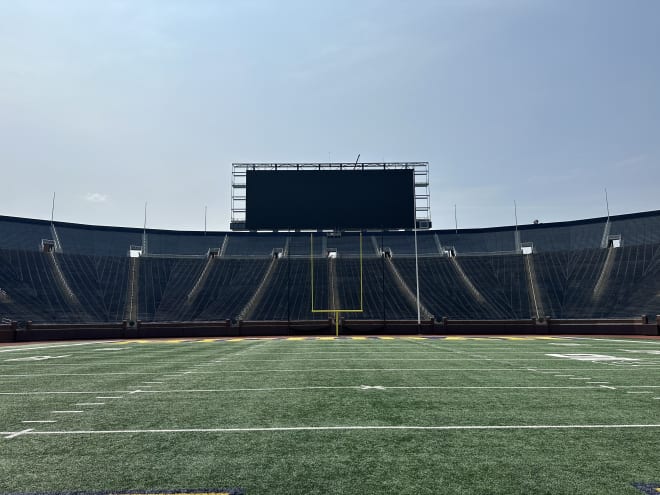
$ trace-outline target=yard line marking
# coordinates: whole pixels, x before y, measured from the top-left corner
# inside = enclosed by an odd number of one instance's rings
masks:
[[[607,384],[610,382],[604,381],[600,381],[598,382],[593,381],[589,382],[586,383],[590,384]]]
[[[591,380],[591,378],[574,377],[572,378],[568,378],[571,380]]]
[[[616,388],[611,386],[605,385],[599,385],[599,387],[607,389],[616,390]]]
[[[557,374],[553,376],[560,377],[571,377],[574,375],[566,374]]]
[[[93,376],[116,375],[158,375],[161,373],[153,372],[106,372],[102,373],[44,373],[22,374],[18,374],[6,375],[4,376],[19,377],[27,377],[50,376]]]
[[[437,426],[395,425],[352,425],[330,426],[303,426],[281,427],[251,427],[217,428],[163,429],[136,429],[114,430],[80,430],[58,431],[44,431],[24,430],[20,432],[11,433],[12,436],[18,433],[22,435],[83,435],[106,434],[147,434],[170,433],[238,433],[261,432],[329,431],[372,430],[424,430],[428,431],[455,430],[530,430],[555,429],[559,430],[582,429],[605,429],[660,428],[660,424],[578,424],[574,425],[441,425]]]
[[[194,374],[209,374],[207,375],[230,373],[259,373],[292,372],[298,373],[303,372],[320,372],[324,371],[335,372],[353,372],[357,371],[366,372],[406,372],[410,371],[431,372],[437,371],[450,372],[490,372],[494,371],[519,372],[526,372],[526,369],[518,368],[300,368],[296,369],[272,369],[242,370],[220,369],[213,371],[206,371],[186,372]],[[103,373],[50,373],[28,374],[19,374],[5,375],[5,377],[27,377],[25,378],[44,376],[97,376],[130,375],[157,375],[164,376],[159,373],[153,372],[105,372]],[[627,367],[597,368],[579,368],[579,371],[591,371],[630,372],[654,369],[660,369],[660,365],[656,367],[636,368]],[[557,368],[550,371],[573,371],[577,368]],[[185,376],[184,373],[175,377]]]
[[[355,389],[359,385],[347,385],[343,386],[317,386],[295,387],[271,387],[249,388],[205,389],[179,389],[157,390],[143,390],[139,389],[131,391],[120,391],[120,393],[130,394],[143,393],[200,393],[223,392],[258,391],[281,391],[310,390]],[[427,389],[450,390],[473,389],[494,390],[501,389],[505,390],[509,389],[513,390],[520,389],[540,390],[551,389],[563,389],[572,390],[596,389],[599,387],[581,386],[387,386],[388,389],[411,390],[419,389],[423,390]],[[55,395],[60,394],[64,395],[89,394],[104,393],[99,392],[57,391],[40,391],[38,392],[8,392],[0,393],[0,395],[14,396],[31,395]],[[97,396],[96,399],[119,399],[124,398],[121,396]],[[625,386],[621,388],[629,387],[660,388],[660,386]]]
[[[54,420],[25,420],[20,422],[24,423],[55,423],[58,421]]]
[[[88,395],[92,394],[107,393],[129,393],[126,391],[110,391],[104,392],[96,391],[92,392],[86,391],[38,391],[34,392],[0,392],[0,395],[40,395],[57,394],[61,394],[65,395],[69,394],[73,395],[78,394]]]
[[[9,348],[4,349],[0,349],[0,353],[10,352],[25,351],[37,350],[54,348],[63,347],[68,347],[88,345],[98,344],[105,343],[111,343],[108,341],[93,341],[91,342],[87,342],[67,344],[58,344],[39,346],[13,346]]]
[[[51,413],[56,414],[61,414],[78,413],[82,413],[85,411],[79,410],[54,410],[56,411],[51,411]]]
[[[15,438],[19,436],[33,431],[33,429],[29,428],[31,429],[27,429],[20,431],[12,433],[4,437],[6,439],[10,439]]]
[[[626,391],[626,393],[631,394],[649,394],[653,392],[649,391]]]
[[[73,404],[76,406],[92,406],[105,405],[105,403],[103,402],[90,402],[86,403],[79,403]]]
[[[166,394],[171,393],[175,394],[186,393],[221,393],[244,392],[266,392],[289,391],[316,390],[349,390],[362,389],[363,385],[348,385],[346,386],[318,386],[296,387],[273,387],[251,388],[204,389],[185,389],[163,390],[141,390],[140,393],[151,394]],[[388,386],[383,388],[398,390],[576,390],[597,389],[600,387],[580,386]]]

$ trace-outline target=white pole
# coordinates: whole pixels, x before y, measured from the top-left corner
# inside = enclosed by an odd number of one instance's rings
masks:
[[[53,196],[52,202],[51,219],[51,224],[53,224],[54,220],[54,216],[55,200],[56,194],[54,191]]]
[[[609,204],[608,197],[607,188],[605,188],[605,199],[606,203],[607,215],[608,220],[609,220],[610,212],[609,208]]]
[[[414,233],[415,255],[416,286],[416,291],[417,313],[417,320],[419,326],[421,323],[420,305],[419,290],[419,280],[418,257],[417,231],[416,226],[415,224]]]

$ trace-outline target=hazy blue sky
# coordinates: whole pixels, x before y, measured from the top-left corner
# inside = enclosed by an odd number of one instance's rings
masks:
[[[226,230],[229,226],[231,162],[328,161],[354,161],[359,152],[363,161],[430,161],[432,218],[436,228],[453,228],[453,205],[458,204],[459,228],[513,224],[513,200],[517,201],[519,222],[566,220],[605,215],[604,188],[608,189],[612,215],[660,208],[660,0],[584,0],[292,1],[0,0],[0,160],[2,187],[0,214],[49,218],[52,193],[57,191],[56,220],[141,227],[144,201],[149,203],[148,225],[155,228],[203,229],[204,205],[208,205],[209,230]]]

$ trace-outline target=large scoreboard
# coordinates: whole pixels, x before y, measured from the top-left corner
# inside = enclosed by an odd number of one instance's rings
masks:
[[[384,166],[380,168],[346,164],[336,164],[297,167],[293,163],[283,167],[273,164],[270,168],[263,165],[244,168],[244,208],[241,227],[246,230],[330,230],[411,229],[416,226],[416,176],[414,167],[400,168]]]

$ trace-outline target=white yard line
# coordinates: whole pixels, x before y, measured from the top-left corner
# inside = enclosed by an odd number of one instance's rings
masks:
[[[51,411],[51,413],[56,414],[67,414],[82,413],[85,411],[79,410],[53,410],[55,411]]]
[[[295,373],[308,372],[312,373],[319,372],[422,372],[491,372],[495,371],[514,372],[528,372],[527,368],[306,368],[290,369],[260,369],[242,370],[220,369],[212,371],[190,371],[174,376],[182,377],[188,374],[203,375],[208,375],[232,373]],[[26,374],[13,374],[4,376],[26,378],[48,376],[103,376],[126,375],[151,375],[170,376],[151,372],[103,372],[99,373],[48,373]],[[654,369],[660,369],[660,365],[656,367],[627,367],[573,368],[559,368],[548,370],[537,370],[540,371],[581,371],[631,372]]]
[[[30,429],[17,432],[0,432],[6,438],[13,438],[20,435],[90,435],[99,434],[103,435],[112,434],[155,434],[178,433],[235,433],[268,432],[326,431],[346,431],[357,430],[361,431],[376,430],[416,430],[429,431],[452,430],[557,430],[584,429],[651,429],[660,428],[660,424],[574,424],[572,425],[452,425],[430,426],[398,425],[364,425],[318,426],[268,427],[205,428],[177,429],[135,429],[113,430],[80,430],[58,431],[34,431]]]
[[[58,421],[54,420],[25,420],[20,422],[24,423],[55,423]]]
[[[151,394],[157,394],[206,393],[255,392],[295,391],[314,390],[358,390],[363,385],[346,385],[344,386],[315,386],[293,387],[257,387],[205,389],[179,389],[157,390],[144,390],[138,389],[130,391],[121,391],[120,393],[133,395],[138,393]],[[604,388],[615,389],[615,387],[608,387],[600,384],[596,386],[496,386],[415,386],[399,386],[377,385],[389,390],[583,390]],[[103,392],[54,391],[39,391],[35,392],[4,392],[0,395],[15,396],[72,394],[70,395],[87,394],[98,394],[117,393],[117,391]],[[618,388],[625,389],[659,389],[660,385],[619,385]],[[98,399],[120,399],[124,396],[104,396],[94,397]],[[98,403],[85,403],[89,405]]]
[[[160,375],[160,373],[154,372],[103,372],[99,373],[34,373],[18,374],[4,375],[11,377],[25,377],[58,376],[99,376],[126,375]]]
[[[10,439],[15,438],[21,435],[26,434],[33,431],[33,429],[27,429],[20,431],[11,433],[4,437],[6,439]]]
[[[79,403],[73,404],[76,406],[94,406],[105,405],[105,402],[88,402],[86,403]]]
[[[81,342],[66,344],[53,344],[38,346],[13,346],[2,348],[0,348],[0,353],[37,350],[46,349],[65,347],[86,346],[84,345],[104,344],[111,343],[111,341],[93,341],[91,342]]]
[[[105,394],[110,393],[128,393],[128,391],[36,391],[34,392],[0,392],[0,396],[5,395],[34,395],[61,394],[66,395],[68,394],[75,395],[79,394],[80,395]]]

